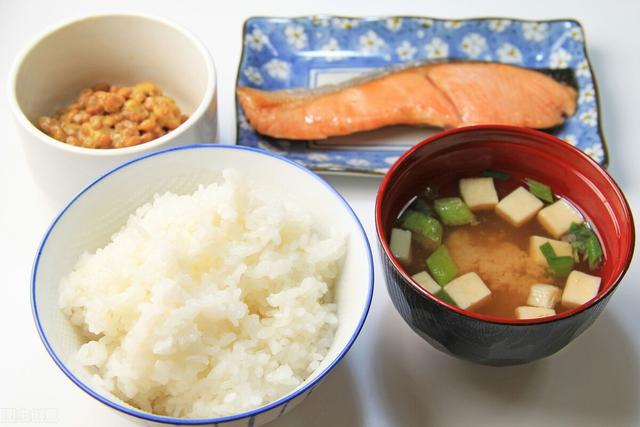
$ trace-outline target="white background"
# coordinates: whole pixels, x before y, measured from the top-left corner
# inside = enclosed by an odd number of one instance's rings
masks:
[[[512,426],[516,425],[623,426],[640,425],[640,270],[637,258],[615,296],[595,325],[564,350],[550,358],[524,366],[505,368],[481,367],[445,356],[427,345],[405,325],[390,303],[380,267],[376,267],[376,288],[371,311],[363,332],[346,358],[305,403],[270,426],[462,426],[473,425]],[[0,81],[4,89],[10,65],[20,49],[43,29],[75,15],[103,10],[129,10],[158,15],[179,23],[200,37],[213,55],[218,70],[220,142],[235,142],[233,87],[241,50],[241,30],[244,19],[252,15],[280,15],[337,14],[358,16],[394,14],[458,18],[481,16],[501,16],[537,19],[564,17],[578,18],[584,25],[590,54],[601,93],[603,124],[611,155],[610,172],[624,190],[637,216],[640,198],[640,140],[638,124],[640,93],[640,1],[495,1],[325,0],[314,2],[275,0],[204,2],[138,0],[134,2],[112,0],[107,3],[87,0],[41,2],[0,0]],[[56,367],[45,351],[36,333],[29,305],[29,275],[37,243],[63,201],[51,201],[40,192],[28,171],[16,135],[16,127],[8,107],[5,90],[0,97],[0,272],[0,417],[0,424],[10,421],[12,411],[35,411],[50,407],[60,426],[127,426],[132,425],[80,391]],[[378,263],[372,206],[380,180],[359,178],[329,178],[353,206],[368,233]]]

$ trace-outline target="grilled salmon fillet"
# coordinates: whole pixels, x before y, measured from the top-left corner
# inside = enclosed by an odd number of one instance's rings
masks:
[[[537,128],[548,128],[561,124],[567,116],[574,114],[576,106],[576,90],[537,71],[507,64],[475,62],[451,62],[425,65],[395,72],[365,81],[353,82],[327,89],[301,91],[297,90],[264,91],[242,86],[237,89],[238,98],[249,122],[259,133],[274,137],[298,140],[314,140],[375,129],[391,125],[417,125],[449,128],[475,124],[505,124]]]

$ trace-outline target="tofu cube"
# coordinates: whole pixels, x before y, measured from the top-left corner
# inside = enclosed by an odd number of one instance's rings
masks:
[[[564,200],[561,199],[542,209],[538,214],[538,220],[545,230],[549,232],[553,237],[558,238],[565,234],[569,231],[571,224],[575,223],[579,224],[583,222],[583,217],[577,210]]]
[[[492,210],[498,204],[498,196],[494,185],[493,178],[489,177],[481,177],[477,178],[467,178],[459,180],[459,187],[460,193],[464,201],[472,211],[487,210]]]
[[[422,271],[412,276],[412,279],[417,283],[423,288],[429,292],[435,294],[441,290],[442,288],[426,271]]]
[[[467,309],[471,306],[480,302],[491,295],[491,290],[487,287],[479,276],[474,272],[470,272],[452,280],[444,288],[444,289],[458,306],[463,309]]]
[[[538,198],[522,187],[518,188],[498,202],[495,208],[495,212],[502,218],[518,228],[533,218],[536,214],[544,205]]]
[[[515,312],[517,319],[529,319],[545,317],[555,315],[556,313],[554,309],[540,307],[520,306],[515,309]]]
[[[600,285],[601,280],[600,277],[590,275],[574,270],[568,275],[561,300],[563,305],[568,308],[573,308],[581,305],[592,299],[597,295]]]
[[[410,262],[411,254],[411,247],[412,235],[411,231],[401,229],[397,228],[393,228],[391,233],[390,246],[391,251],[396,258],[402,262],[406,263]]]
[[[534,235],[530,237],[529,252],[530,257],[537,263],[545,266],[549,264],[539,247],[548,241],[557,256],[573,256],[573,250],[570,243]]]
[[[533,284],[530,289],[530,292],[527,301],[527,305],[536,307],[549,308],[554,308],[560,299],[561,298],[562,290],[555,286],[547,284]]]

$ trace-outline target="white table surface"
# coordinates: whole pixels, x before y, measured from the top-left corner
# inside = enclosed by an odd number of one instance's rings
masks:
[[[270,426],[460,426],[464,425],[521,426],[625,426],[640,425],[640,262],[636,259],[616,295],[596,323],[566,349],[547,359],[524,366],[501,368],[478,366],[445,356],[425,343],[407,327],[390,303],[379,263],[372,212],[378,179],[334,177],[329,179],[352,205],[366,229],[373,247],[377,278],[373,304],[363,332],[346,358],[304,404]],[[211,51],[218,70],[220,142],[233,143],[235,137],[233,88],[241,49],[242,20],[251,15],[279,15],[336,14],[357,16],[395,14],[458,18],[480,16],[539,18],[575,17],[584,24],[590,54],[601,93],[603,123],[611,154],[610,172],[625,191],[637,217],[640,213],[640,138],[638,128],[640,93],[640,4],[637,0],[617,1],[542,0],[523,2],[488,0],[481,1],[419,1],[325,0],[313,3],[293,0],[202,2],[140,0],[133,2],[112,0],[107,3],[86,0],[41,2],[0,0],[0,80],[4,88],[9,68],[18,51],[43,29],[77,14],[106,10],[132,10],[169,18],[196,33]],[[52,423],[62,426],[128,426],[132,425],[80,391],[54,365],[37,336],[29,304],[29,276],[37,244],[52,218],[64,201],[50,201],[40,191],[30,175],[16,137],[16,127],[8,107],[5,90],[0,97],[0,195],[0,256],[3,275],[0,294],[0,426],[44,413]]]

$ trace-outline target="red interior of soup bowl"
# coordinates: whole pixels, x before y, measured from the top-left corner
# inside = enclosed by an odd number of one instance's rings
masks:
[[[633,220],[630,209],[621,191],[609,175],[594,161],[578,149],[551,135],[531,129],[497,125],[481,125],[449,130],[438,134],[419,143],[402,156],[391,168],[380,186],[376,202],[376,224],[378,236],[386,255],[400,273],[421,295],[462,314],[483,320],[500,323],[540,323],[570,316],[592,305],[615,288],[628,268],[632,257],[635,237]],[[582,306],[553,316],[536,319],[520,320],[494,317],[463,310],[448,304],[433,296],[414,282],[393,256],[388,245],[390,231],[400,210],[415,194],[417,187],[433,180],[441,181],[448,176],[452,180],[461,176],[477,174],[487,169],[511,172],[529,177],[549,184],[555,193],[561,195],[577,206],[594,226],[602,243],[605,259],[601,272],[602,284],[597,297]]]

